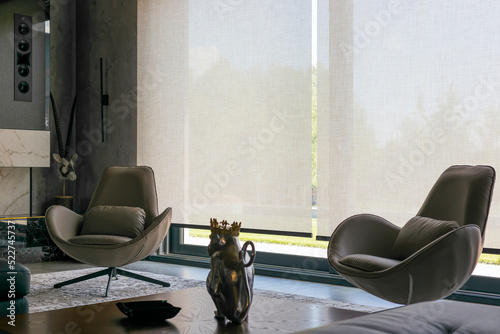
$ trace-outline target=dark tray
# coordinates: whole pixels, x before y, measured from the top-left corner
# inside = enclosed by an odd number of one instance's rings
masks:
[[[165,300],[159,300],[155,301],[149,301],[127,302],[119,302],[115,304],[120,310],[123,313],[133,320],[138,320],[142,321],[151,320],[160,320],[169,319],[174,317],[178,314],[181,309],[170,304]]]

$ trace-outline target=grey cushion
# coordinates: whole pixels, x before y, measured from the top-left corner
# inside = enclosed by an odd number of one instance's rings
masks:
[[[75,237],[69,238],[68,241],[75,244],[86,245],[111,245],[124,243],[133,239],[131,238],[122,236],[110,235],[81,235]]]
[[[500,307],[494,306],[443,300],[420,303],[366,315],[299,332],[301,333],[330,334],[414,334],[418,333],[427,334],[447,334],[451,333],[460,334],[499,334],[500,319],[499,321]]]
[[[366,271],[378,271],[386,269],[396,265],[400,263],[401,261],[371,255],[365,254],[352,254],[347,256],[346,256],[339,260],[340,263],[351,267]]]
[[[393,248],[393,254],[396,259],[404,259],[410,256],[417,251],[445,234],[459,227],[459,224],[455,221],[444,221],[420,216],[416,216],[412,218],[403,226],[396,239]]]
[[[144,210],[138,207],[116,206],[95,206],[90,209],[85,216],[82,229],[80,235],[112,235],[133,238],[141,234],[144,230],[145,219],[146,215]]]

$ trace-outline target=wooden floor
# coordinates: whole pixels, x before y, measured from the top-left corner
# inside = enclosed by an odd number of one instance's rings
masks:
[[[326,284],[300,281],[256,275],[254,284],[254,288],[259,289],[263,289],[312,297],[335,300],[347,303],[351,303],[386,308],[392,308],[400,305],[388,302],[371,295],[359,289],[355,288]],[[205,280],[208,274],[209,270],[204,268],[186,266],[147,261],[142,261],[123,267],[127,269],[168,275],[192,279]],[[32,274],[72,270],[87,268],[92,268],[91,266],[75,262],[67,261],[55,261],[51,262],[47,262],[27,264],[26,266],[31,270]]]
[[[170,304],[180,308],[180,312],[166,322],[163,316],[155,320],[150,313],[135,321],[124,316],[117,307],[116,301],[104,302],[92,305],[72,307],[49,311],[18,315],[14,326],[9,324],[10,318],[6,317],[0,319],[0,333],[6,332],[14,334],[79,333],[107,334],[112,333],[120,334],[141,333],[175,333],[256,334],[290,333],[302,330],[306,330],[340,321],[365,315],[365,313],[326,307],[319,307],[315,304],[299,303],[292,301],[283,301],[262,296],[254,296],[250,312],[247,319],[241,324],[235,324],[228,321],[214,319],[215,306],[212,299],[204,287],[192,288],[133,298],[124,300],[124,302],[138,302],[167,300]]]

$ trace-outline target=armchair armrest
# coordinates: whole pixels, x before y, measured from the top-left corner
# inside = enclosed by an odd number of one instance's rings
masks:
[[[76,236],[80,233],[83,223],[84,217],[63,206],[57,205],[53,205],[47,209],[45,216],[47,228],[49,233],[52,238],[61,241],[66,241],[70,238]]]
[[[141,250],[141,254],[150,255],[153,251],[157,249],[160,244],[164,239],[170,227],[172,218],[172,208],[168,206],[162,213],[155,217],[147,228],[137,237],[132,240],[131,243],[143,242],[145,247]]]
[[[368,254],[381,257],[391,257],[392,249],[400,228],[383,218],[372,214],[360,214],[349,217],[340,224],[332,234],[328,247],[328,260],[332,265],[332,261],[336,262],[341,258],[347,255],[354,254]]]
[[[339,258],[330,254],[328,258],[331,266],[350,282],[366,291],[379,297],[396,303],[407,304],[440,298],[444,298],[462,286],[470,276],[479,258],[482,246],[480,229],[475,225],[466,225],[452,231],[437,239],[394,266],[378,271],[365,271],[343,265],[338,262]]]
[[[158,228],[158,226],[162,225],[162,221],[163,222],[168,219],[169,220],[166,227],[165,231],[168,231],[170,225],[172,213],[172,208],[168,207],[161,213],[155,217],[154,217],[149,225],[144,231],[145,232],[141,233],[146,235],[149,234],[151,230]]]
[[[470,276],[476,266],[482,251],[482,246],[481,231],[477,225],[469,224],[456,229],[442,236],[418,251],[403,261],[400,266],[411,268],[411,272],[416,276],[421,275],[422,281],[426,281],[433,282],[434,277],[442,280],[445,285],[444,290],[449,289],[450,293],[463,285]],[[432,271],[427,269],[432,267]],[[444,294],[446,297],[449,293]]]

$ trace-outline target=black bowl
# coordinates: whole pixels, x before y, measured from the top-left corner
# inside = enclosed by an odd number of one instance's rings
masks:
[[[170,304],[165,300],[158,300],[154,301],[149,301],[127,302],[119,302],[115,304],[120,310],[123,313],[133,320],[146,321],[152,320],[155,321],[173,318],[178,314],[181,309]]]

